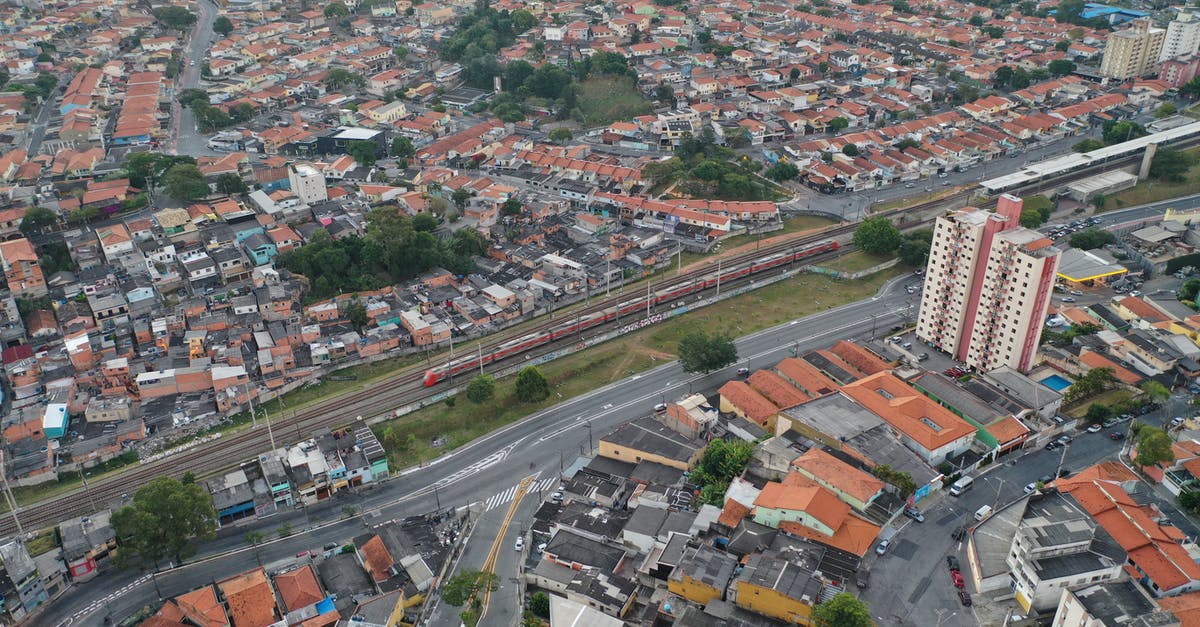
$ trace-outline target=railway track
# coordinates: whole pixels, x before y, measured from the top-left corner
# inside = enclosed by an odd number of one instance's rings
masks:
[[[166,475],[178,477],[189,471],[202,477],[254,457],[269,446],[265,425],[261,424],[258,429],[244,431],[130,469],[122,473],[89,483],[90,498],[86,498],[83,488],[17,509],[23,527],[34,529],[87,513],[90,499],[98,503],[114,501],[156,477]],[[344,394],[272,419],[272,429],[282,441],[298,441],[323,428],[346,424],[358,416],[375,416],[390,408],[420,400],[438,392],[421,385],[425,365],[413,365],[367,389]],[[768,246],[723,261],[731,267],[806,244],[846,235],[854,230],[853,224],[834,227],[814,236]],[[686,284],[713,271],[706,267],[679,274],[651,286],[659,290]],[[629,298],[628,294],[597,300],[595,304],[571,312],[569,316],[581,316],[603,310]],[[548,319],[535,326],[499,336],[534,333],[550,329],[563,322],[560,317],[554,320]],[[17,530],[11,516],[0,516],[0,533],[11,533]],[[485,346],[484,350],[493,350],[512,337],[498,337]],[[730,288],[754,280],[755,274],[722,286]],[[554,351],[556,342],[541,347],[535,354]],[[489,369],[506,367],[507,359],[494,363]],[[559,341],[576,342],[579,336],[569,336]],[[608,326],[600,326],[589,332],[603,332]],[[827,253],[811,259],[818,260],[832,256]]]

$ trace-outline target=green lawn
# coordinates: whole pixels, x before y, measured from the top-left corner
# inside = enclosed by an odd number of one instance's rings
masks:
[[[907,207],[937,200],[951,195],[960,189],[956,186],[943,187],[927,193],[922,193],[882,203],[878,203],[874,204],[869,208],[870,212],[881,212],[902,207]]]
[[[853,273],[867,269],[890,260],[895,256],[881,256],[873,255],[861,250],[857,250],[829,261],[819,264],[823,267],[830,269]]]
[[[1083,417],[1086,413],[1091,404],[1096,404],[1107,405],[1111,406],[1129,399],[1135,395],[1131,392],[1123,389],[1110,389],[1098,395],[1077,403],[1067,409],[1065,413],[1072,417],[1077,418]]]
[[[584,116],[584,123],[589,126],[601,126],[617,121],[628,120],[636,116],[650,113],[653,107],[638,91],[634,82],[627,77],[601,76],[588,79],[579,84],[580,90],[578,105]]]
[[[440,403],[373,427],[388,451],[392,468],[399,469],[423,462],[542,409],[674,359],[674,352],[681,338],[691,331],[723,332],[739,336],[874,295],[887,280],[902,274],[902,270],[891,269],[857,281],[840,281],[824,275],[806,274],[690,313],[680,318],[649,328],[540,366],[555,391],[550,398],[537,405],[521,404],[513,397],[513,377],[497,380],[495,399],[477,406],[460,395],[452,404]],[[431,443],[440,436],[445,444],[434,449]]]
[[[1127,190],[1105,197],[1104,206],[1097,211],[1110,211],[1169,199],[1184,195],[1196,193],[1197,189],[1197,184],[1200,180],[1200,149],[1185,151],[1197,158],[1197,163],[1188,170],[1185,181],[1177,183],[1149,180],[1142,182]]]

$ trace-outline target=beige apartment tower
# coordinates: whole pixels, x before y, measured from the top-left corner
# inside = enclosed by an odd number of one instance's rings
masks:
[[[1155,72],[1166,37],[1166,29],[1155,27],[1149,18],[1139,18],[1132,21],[1130,28],[1114,32],[1108,37],[1100,70],[1103,76],[1121,80],[1138,77]]]
[[[944,351],[980,371],[988,371],[1005,366],[1024,372],[1034,364],[1041,332],[1049,306],[1061,251],[1053,246],[1053,242],[1038,232],[1018,226],[1023,200],[1007,194],[999,199],[996,214],[974,208],[956,211],[937,219],[928,262],[917,327],[918,339]]]

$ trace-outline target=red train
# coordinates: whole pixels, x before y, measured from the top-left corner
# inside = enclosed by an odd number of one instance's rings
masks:
[[[471,372],[479,369],[481,359],[484,365],[499,361],[566,336],[578,333],[614,320],[636,315],[646,310],[647,306],[645,294],[602,310],[569,320],[551,328],[508,341],[483,354],[473,353],[427,371],[424,378],[424,386],[432,386],[446,378],[448,374],[458,375],[464,372]],[[719,282],[724,283],[784,265],[816,255],[837,250],[839,244],[831,239],[804,245],[792,251],[773,254],[744,264],[721,269]],[[718,273],[714,272],[691,281],[664,288],[650,295],[651,305],[673,302],[691,294],[715,287],[718,282]]]

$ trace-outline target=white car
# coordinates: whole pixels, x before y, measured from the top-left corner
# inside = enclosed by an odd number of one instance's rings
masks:
[[[1028,495],[1036,491],[1037,489],[1037,482],[1031,482],[1024,487],[1024,493]]]
[[[890,544],[890,540],[882,540],[877,546],[876,551],[877,555],[882,556],[886,553]]]
[[[1101,424],[1094,424],[1090,426],[1085,430],[1089,433],[1096,433],[1100,432],[1103,428]]]
[[[524,546],[524,537],[518,537],[515,544],[515,551],[522,551]]]

